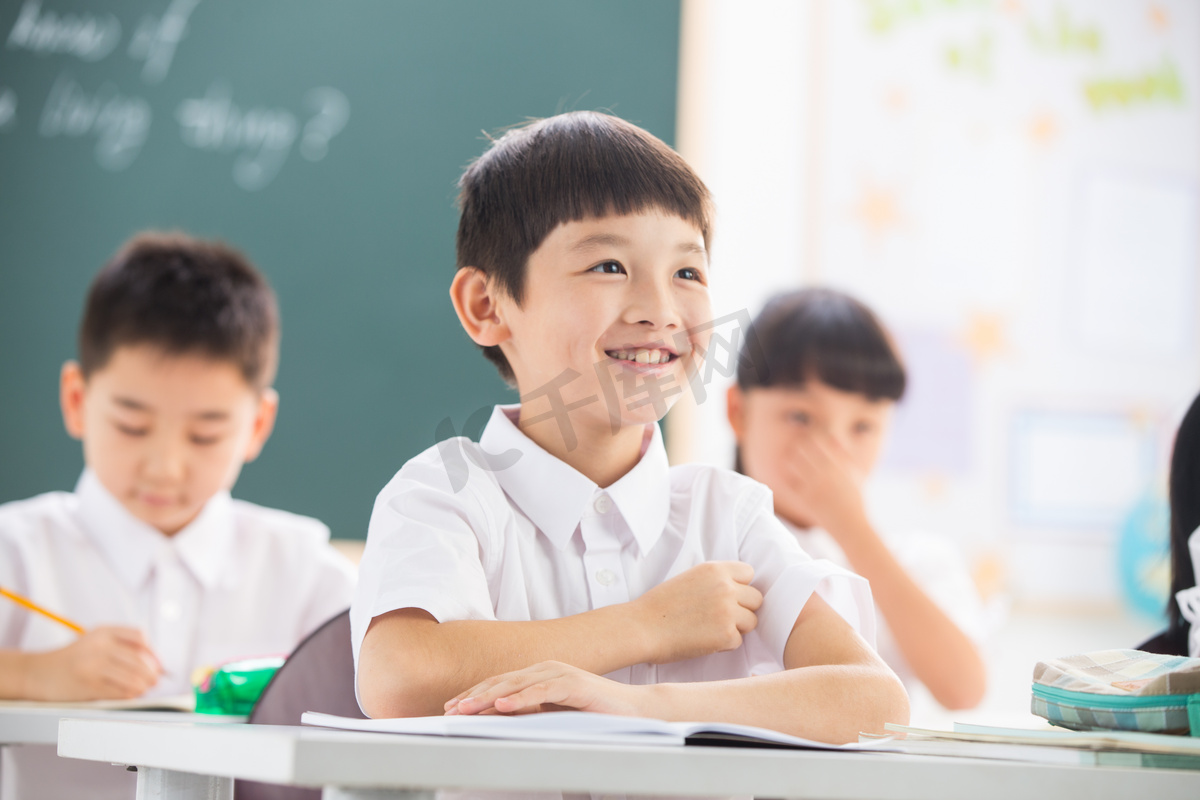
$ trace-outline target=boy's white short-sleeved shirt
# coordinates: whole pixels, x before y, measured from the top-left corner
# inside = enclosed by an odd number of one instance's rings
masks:
[[[130,514],[87,469],[73,493],[53,492],[0,506],[0,584],[87,628],[111,624],[142,629],[167,672],[149,694],[157,696],[191,692],[190,678],[194,668],[258,655],[286,655],[314,628],[350,604],[355,568],[329,544],[329,529],[317,520],[232,499],[226,491],[211,498],[194,521],[170,538]],[[9,602],[0,600],[0,647],[33,651],[61,648],[75,639],[75,633],[60,625]]]
[[[869,587],[861,578],[832,563],[812,560],[774,515],[771,492],[763,485],[730,471],[702,465],[669,466],[657,424],[648,426],[643,454],[633,470],[605,489],[535,444],[515,425],[519,406],[497,406],[478,444],[462,437],[446,440],[409,461],[379,494],[374,507],[351,612],[353,650],[356,663],[366,629],[374,617],[399,608],[423,608],[440,622],[455,620],[527,621],[560,618],[631,600],[672,577],[707,560],[746,561],[755,569],[754,586],[765,595],[756,627],[736,650],[669,664],[637,664],[607,676],[631,684],[729,679],[783,670],[783,650],[804,603],[815,591],[873,644],[874,619]]]

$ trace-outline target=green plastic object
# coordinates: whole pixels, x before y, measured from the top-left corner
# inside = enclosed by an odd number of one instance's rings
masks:
[[[193,677],[197,713],[220,715],[249,715],[258,699],[284,661],[284,657],[262,657],[229,662],[216,667],[201,668]]]

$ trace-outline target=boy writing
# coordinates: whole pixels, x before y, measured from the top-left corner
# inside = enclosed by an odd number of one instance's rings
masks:
[[[677,154],[645,131],[608,115],[578,111],[508,132],[467,170],[461,181],[458,268],[450,294],[463,328],[521,393],[520,406],[496,407],[479,443],[450,439],[409,461],[376,499],[351,616],[360,703],[369,716],[508,713],[564,708],[665,718],[746,723],[823,741],[843,742],[909,716],[905,690],[854,627],[873,637],[869,590],[864,581],[827,562],[813,562],[774,517],[769,490],[733,472],[696,465],[668,468],[657,421],[696,371],[712,330],[707,281],[711,204],[707,189]]]
[[[0,601],[0,697],[55,701],[107,699],[189,692],[193,668],[248,656],[289,652],[310,630],[349,604],[354,577],[352,567],[328,545],[329,530],[318,521],[230,499],[228,494],[243,464],[256,458],[272,429],[279,397],[271,387],[278,357],[279,323],[274,295],[264,279],[238,251],[178,234],[143,234],[128,242],[98,274],[89,291],[79,335],[79,362],[67,362],[61,374],[61,403],[67,432],[82,441],[86,468],[73,493],[56,492],[0,506],[0,584],[82,625],[82,636],[7,601]]]

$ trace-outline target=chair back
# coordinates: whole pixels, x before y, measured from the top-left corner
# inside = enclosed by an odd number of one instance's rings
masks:
[[[314,631],[298,645],[264,690],[249,716],[249,724],[299,725],[303,712],[316,711],[342,716],[364,718],[356,699],[349,616],[349,610],[337,614]],[[235,800],[320,800],[322,790],[238,780],[235,784]]]

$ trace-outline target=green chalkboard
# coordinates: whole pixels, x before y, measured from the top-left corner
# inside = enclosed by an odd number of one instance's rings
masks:
[[[434,443],[437,426],[448,418],[459,432],[478,408],[515,399],[459,328],[446,294],[454,270],[455,183],[464,165],[484,150],[484,132],[567,109],[608,109],[670,142],[674,134],[680,3],[661,0],[116,0],[10,0],[0,5],[0,502],[73,486],[83,463],[80,447],[63,432],[57,404],[58,370],[76,351],[73,337],[90,277],[125,238],[142,228],[177,228],[226,240],[245,250],[270,278],[280,298],[284,329],[278,388],[283,402],[275,435],[236,486],[234,496],[322,518],[339,537],[363,538],[375,494],[406,460]]]

